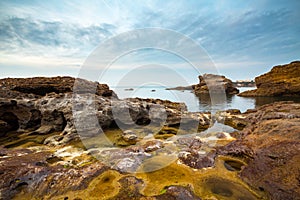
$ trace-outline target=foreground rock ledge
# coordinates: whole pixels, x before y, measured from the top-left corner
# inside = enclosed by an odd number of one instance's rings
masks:
[[[300,183],[299,185],[300,176],[300,104],[296,104],[291,102],[280,102],[263,106],[257,111],[249,114],[247,117],[249,124],[241,133],[243,137],[220,149],[219,153],[223,155],[229,155],[241,158],[247,161],[248,165],[245,166],[240,173],[240,177],[246,182],[257,189],[266,192],[270,199],[278,200],[287,199],[299,199],[300,195]]]
[[[71,84],[60,85],[53,80],[64,81],[60,76],[53,78],[41,78],[27,79],[30,84],[25,87],[27,80],[19,79],[2,79],[0,90],[5,96],[0,101],[0,125],[1,129],[0,166],[0,193],[2,199],[11,199],[15,197],[21,199],[56,199],[63,199],[70,196],[64,195],[71,191],[75,192],[88,189],[93,189],[90,184],[107,188],[95,194],[115,192],[113,199],[197,199],[192,187],[173,186],[171,182],[162,190],[160,195],[148,197],[141,194],[141,190],[145,185],[145,181],[134,176],[123,177],[124,173],[120,169],[126,165],[115,165],[120,168],[110,168],[99,161],[95,160],[89,153],[80,148],[75,148],[79,142],[74,125],[72,111],[72,89]],[[184,147],[182,154],[179,159],[183,162],[178,170],[175,162],[170,170],[164,170],[165,180],[180,176],[183,168],[190,171],[186,177],[192,177],[197,173],[203,175],[202,171],[196,171],[204,167],[210,167],[213,171],[220,164],[227,169],[227,173],[238,172],[241,179],[256,190],[268,194],[270,199],[297,199],[300,195],[299,183],[300,177],[300,104],[289,102],[280,102],[263,106],[261,108],[244,113],[234,110],[220,113],[214,117],[216,121],[225,117],[225,123],[242,130],[235,133],[237,140],[223,147],[218,147],[205,156],[200,150],[208,144],[203,141],[201,137],[183,137],[174,142]],[[207,129],[211,119],[209,113],[187,113],[185,105],[167,101],[148,99],[132,99],[122,100],[115,98],[116,103],[126,103],[120,110],[128,108],[135,123],[142,125],[149,123],[149,108],[156,105],[157,110],[155,119],[160,120],[160,104],[167,112],[167,119],[163,135],[176,135],[176,126],[181,123],[182,117],[187,124],[199,123],[202,129]],[[117,128],[111,110],[111,97],[115,95],[108,87],[100,85],[103,91],[95,96],[95,103],[98,109],[97,116],[100,125],[109,129]],[[227,180],[214,177],[207,182],[208,188],[216,194],[231,195],[233,186],[239,186]],[[139,146],[123,148],[124,153],[146,155],[159,149],[164,145],[161,140],[156,139]],[[235,158],[223,163],[215,160],[221,156]],[[221,187],[227,190],[216,190],[216,183]],[[49,82],[53,87],[48,88],[43,82]],[[75,79],[66,78],[65,82],[71,82]],[[221,133],[217,137],[222,138],[227,136]],[[124,157],[118,151],[115,156]],[[82,103],[87,102],[83,94]],[[22,141],[23,136],[28,139]],[[118,188],[118,192],[111,188]]]

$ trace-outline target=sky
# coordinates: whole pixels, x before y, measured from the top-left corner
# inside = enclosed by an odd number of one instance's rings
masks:
[[[116,85],[126,74],[130,73],[142,80],[146,77],[153,77],[161,80],[168,78],[176,81],[178,77],[182,77],[189,83],[196,83],[199,73],[210,72],[209,67],[214,68],[220,74],[224,75],[233,80],[252,79],[270,70],[272,66],[289,63],[295,60],[300,60],[300,0],[254,0],[250,1],[236,0],[225,0],[207,1],[195,0],[173,1],[160,1],[150,0],[138,1],[128,0],[112,1],[108,0],[96,1],[62,1],[58,0],[42,1],[0,0],[0,77],[22,77],[68,75],[76,77],[82,75],[82,69],[93,61],[95,66],[99,66],[97,77],[102,72],[106,72],[100,80],[111,85]],[[197,71],[185,57],[184,46],[181,46],[180,55],[173,50],[182,40],[177,38],[179,35],[198,45],[200,54],[194,53],[191,59],[196,59]],[[112,58],[110,65],[103,66],[92,58],[103,57],[102,52]],[[129,48],[147,44],[148,40],[152,41],[152,46],[133,50]],[[151,32],[152,28],[161,32]],[[185,51],[192,52],[188,46]],[[127,54],[119,54],[127,50]]]

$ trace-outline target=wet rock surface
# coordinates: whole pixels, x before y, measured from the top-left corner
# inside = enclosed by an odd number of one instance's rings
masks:
[[[271,96],[289,96],[300,95],[300,61],[295,61],[288,64],[276,66],[273,67],[271,71],[255,78],[255,81],[257,89],[243,92],[239,94],[239,96],[248,97]]]
[[[78,130],[87,137],[97,134],[99,128],[98,123],[103,130],[121,126],[125,128],[134,125],[143,126],[151,123],[154,126],[177,126],[185,124],[185,127],[198,127],[202,129],[207,129],[210,123],[209,114],[205,115],[188,113],[185,103],[176,103],[165,100],[155,99],[143,99],[137,98],[121,100],[117,98],[114,92],[109,89],[107,85],[69,77],[55,77],[51,78],[37,77],[35,78],[17,79],[9,78],[0,80],[0,92],[4,94],[0,97],[0,134],[5,135],[11,131],[16,131],[20,133],[29,133],[32,135],[47,135],[56,132],[61,132],[60,137],[50,137],[45,143],[60,145],[65,144],[71,140],[76,139]],[[97,122],[89,120],[95,116]],[[132,138],[125,138],[125,140],[132,140]],[[89,88],[95,88],[94,92]],[[79,124],[75,129],[75,123]],[[76,90],[74,95],[72,90]]]
[[[19,195],[19,199],[39,199],[48,196],[49,200],[53,196],[65,193],[66,191],[80,189],[86,187],[89,181],[106,169],[103,164],[99,163],[92,164],[86,167],[70,168],[63,165],[56,165],[52,166],[50,160],[52,153],[47,150],[39,151],[23,149],[17,150],[9,150],[1,149],[2,155],[0,159],[1,164],[0,167],[0,191],[2,199],[12,199],[15,195]]]
[[[32,88],[25,90],[26,83],[21,80],[1,79],[1,92],[8,92],[0,101],[0,197],[4,199],[85,199],[147,199],[253,199],[264,198],[267,193],[271,199],[296,199],[299,194],[299,141],[300,105],[290,102],[275,103],[244,113],[234,110],[221,111],[212,116],[208,113],[189,113],[184,104],[156,99],[144,99],[136,98],[123,100],[116,98],[109,88],[97,83],[100,88],[97,95],[90,96],[90,90],[80,88],[84,91],[73,96],[71,84],[74,79],[66,77],[28,79],[28,83],[32,84]],[[94,116],[104,132],[98,131],[94,122],[84,120]],[[123,116],[125,109],[132,120],[126,121]],[[75,127],[77,119],[87,122]],[[78,136],[78,130],[84,130],[84,134]],[[50,85],[50,89],[43,85],[43,81]],[[75,100],[77,104],[74,109],[73,105]],[[60,80],[65,84],[57,84]]]
[[[243,131],[241,132],[242,138],[235,141],[220,149],[220,154],[230,155],[242,158],[247,161],[247,165],[243,167],[240,173],[241,178],[250,185],[258,189],[267,193],[271,199],[298,199],[300,195],[300,187],[299,183],[300,171],[299,161],[300,145],[300,105],[290,102],[280,102],[263,106],[255,112],[248,114],[247,119],[249,123]]]

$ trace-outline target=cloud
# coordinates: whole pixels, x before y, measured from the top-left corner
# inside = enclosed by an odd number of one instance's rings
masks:
[[[43,60],[47,64],[51,63],[54,66],[60,63],[62,65],[78,65],[82,64],[82,60],[101,42],[112,35],[115,29],[115,26],[109,24],[93,25],[86,27],[82,27],[77,24],[66,24],[59,22],[51,22],[35,20],[28,18],[25,19],[14,17],[12,18],[7,18],[0,22],[0,63],[17,64],[31,65],[42,64]],[[17,60],[10,58],[18,56]],[[75,63],[80,60],[80,63]]]
[[[269,0],[243,1],[200,1],[196,0],[186,1],[157,1],[153,0],[139,1],[93,1],[61,1],[57,0],[49,1],[8,1],[2,0],[0,4],[0,66],[32,65],[44,67],[52,65],[56,70],[56,66],[80,66],[88,55],[100,44],[110,38],[130,30],[151,27],[175,30],[191,38],[204,48],[221,70],[226,69],[238,70],[242,68],[252,76],[266,70],[262,66],[268,67],[272,64],[288,62],[299,58],[300,46],[300,25],[298,21],[300,14],[298,10],[300,3],[296,0],[292,0],[288,2],[279,0],[273,1]],[[153,62],[173,65],[177,68],[184,67],[180,60],[161,52],[146,51],[137,55],[129,54],[123,59],[123,63],[116,63],[116,69],[122,68],[132,64],[139,65]],[[164,42],[165,38],[156,38],[150,35],[148,39],[158,42]],[[121,50],[126,47],[115,44],[114,48]],[[200,55],[195,55],[194,59],[199,59]]]

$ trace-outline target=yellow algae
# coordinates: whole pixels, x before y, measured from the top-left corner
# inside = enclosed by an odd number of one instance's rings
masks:
[[[122,175],[118,172],[113,170],[109,170],[104,172],[100,175],[91,181],[89,185],[86,189],[75,191],[70,191],[63,195],[55,197],[50,198],[53,199],[63,199],[67,197],[69,199],[73,199],[77,198],[80,199],[97,200],[101,199],[102,200],[108,199],[113,197],[118,194],[120,187],[120,185],[118,181],[123,175]]]
[[[170,134],[164,133],[166,134],[155,134],[154,137],[156,139],[167,139],[174,136],[174,134]]]
[[[145,182],[145,186],[142,190],[141,193],[145,195],[146,196],[150,196],[159,195],[163,189],[167,186],[172,185],[181,185],[185,186],[191,183],[191,178],[193,175],[193,171],[188,169],[188,167],[183,165],[179,165],[174,162],[168,166],[158,170],[152,172],[144,173],[140,173],[136,174],[136,177],[141,179]]]
[[[173,155],[158,155],[143,161],[143,162],[141,166],[137,169],[137,173],[145,173],[155,171],[162,169],[166,167],[171,163],[172,163],[177,160],[177,156]]]
[[[0,145],[2,145],[7,148],[12,148],[19,149],[31,147],[35,146],[39,146],[43,145],[44,140],[49,137],[54,135],[58,135],[61,133],[57,132],[54,132],[54,133],[43,135],[32,135],[29,133],[24,133],[22,134],[18,133],[14,133],[9,136],[11,137],[5,137],[0,139]]]
[[[121,137],[122,132],[123,131],[119,129],[116,129],[112,130],[108,130],[104,132],[106,133],[99,133],[96,135],[92,137],[84,138],[82,138],[82,141],[85,146],[87,149],[91,148],[111,147],[118,143],[119,138]]]
[[[103,200],[112,198],[119,194],[120,190],[127,188],[119,183],[120,179],[126,176],[133,176],[143,181],[139,188],[139,192],[147,197],[159,195],[166,192],[166,187],[173,185],[184,186],[190,188],[195,194],[203,199],[221,199],[226,200],[241,199],[245,200],[264,199],[264,194],[253,190],[237,176],[239,167],[236,167],[236,171],[228,170],[223,163],[232,163],[238,166],[246,164],[244,161],[227,156],[217,156],[215,167],[197,170],[182,164],[177,160],[165,167],[159,168],[174,159],[174,157],[158,156],[144,162],[139,169],[139,173],[123,175],[114,170],[109,170],[104,172],[92,180],[86,189],[74,191],[69,191],[62,195],[55,197],[45,197],[45,199],[63,199],[67,197],[69,199],[103,199]],[[137,185],[129,185],[130,190],[134,190]],[[156,167],[161,169],[154,171],[146,172]],[[23,200],[26,195],[23,195]]]
[[[140,192],[146,196],[152,196],[159,195],[167,186],[174,185],[188,186],[193,190],[196,195],[200,197],[205,199],[209,198],[226,199],[257,199],[261,195],[251,189],[248,185],[241,181],[237,175],[237,171],[230,171],[225,168],[224,164],[225,160],[229,160],[232,159],[238,162],[245,163],[236,159],[230,157],[220,156],[216,160],[216,165],[214,168],[210,168],[197,170],[176,162],[171,163],[170,165],[166,167],[152,172],[135,174],[137,175],[135,176],[141,179],[145,182],[145,186]]]

